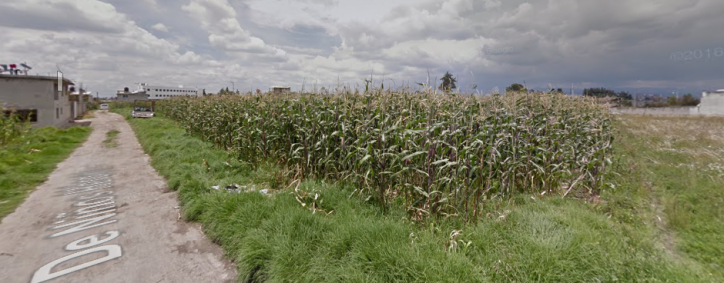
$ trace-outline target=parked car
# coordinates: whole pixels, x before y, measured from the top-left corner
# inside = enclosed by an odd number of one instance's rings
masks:
[[[109,105],[104,103],[102,104],[100,104],[100,110],[109,110]]]
[[[135,100],[133,106],[132,114],[132,118],[150,118],[154,117],[154,115],[155,101],[145,100]]]

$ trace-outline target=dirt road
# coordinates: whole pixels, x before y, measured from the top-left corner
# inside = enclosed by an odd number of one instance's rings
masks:
[[[92,121],[93,132],[87,141],[56,169],[45,183],[38,187],[14,213],[6,217],[0,225],[0,282],[234,282],[236,273],[231,264],[221,259],[222,250],[205,238],[198,225],[186,223],[180,218],[176,193],[168,191],[165,181],[149,164],[149,158],[143,151],[128,123],[118,114],[99,112]],[[108,147],[103,144],[107,131],[118,130],[117,147]]]

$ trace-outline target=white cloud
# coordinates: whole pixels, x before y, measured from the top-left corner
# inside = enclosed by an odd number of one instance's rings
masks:
[[[162,23],[158,23],[150,27],[158,31],[165,32],[169,32],[169,29]]]
[[[198,85],[214,91],[234,81],[241,90],[284,83],[298,88],[303,84],[336,85],[337,79],[355,86],[371,75],[400,81],[424,81],[429,70],[433,78],[449,71],[459,77],[459,86],[479,84],[479,89],[504,88],[511,83],[526,80],[529,86],[542,87],[546,84],[643,88],[670,87],[722,88],[724,81],[715,75],[724,58],[671,62],[670,52],[724,47],[724,40],[715,36],[724,24],[724,6],[717,0],[669,0],[656,2],[631,0],[609,2],[594,0],[503,1],[499,0],[373,0],[363,1],[313,0],[296,1],[282,0],[200,0],[166,1],[146,0],[142,3],[118,0],[0,0],[0,61],[26,61],[37,70],[53,71],[57,62],[75,77],[110,94],[116,88],[142,81],[166,84]]]
[[[282,58],[286,55],[284,51],[275,47],[267,45],[262,39],[253,36],[247,31],[243,29],[236,18],[236,12],[231,6],[227,0],[193,0],[188,4],[181,7],[202,25],[200,26],[209,33],[208,39],[212,46],[227,52],[229,54],[234,54],[238,56],[245,56],[238,53],[259,53],[267,57],[276,58]]]

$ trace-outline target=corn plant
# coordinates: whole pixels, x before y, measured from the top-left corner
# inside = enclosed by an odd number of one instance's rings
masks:
[[[583,97],[569,97],[557,94],[515,94],[483,98],[479,97],[374,90],[359,94],[344,93],[331,95],[299,94],[189,98],[172,99],[159,104],[159,111],[183,125],[188,132],[199,136],[230,152],[241,160],[253,165],[265,160],[296,168],[302,176],[346,181],[356,185],[361,193],[383,205],[399,197],[414,219],[455,215],[470,219],[477,217],[486,201],[494,197],[509,197],[519,193],[534,194],[575,191],[590,194],[599,194],[612,144],[611,119],[606,109]]]

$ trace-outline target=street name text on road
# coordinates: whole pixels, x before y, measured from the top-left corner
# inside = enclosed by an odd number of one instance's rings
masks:
[[[117,222],[113,217],[117,215],[117,209],[115,192],[107,189],[112,189],[113,180],[108,170],[101,169],[82,174],[77,186],[60,188],[60,196],[70,197],[74,202],[71,206],[71,212],[60,213],[55,217],[56,221],[52,225],[50,238],[54,238],[72,234],[93,228]],[[64,251],[75,252],[57,259],[40,267],[33,275],[30,283],[40,283],[84,269],[105,262],[122,257],[121,245],[113,244],[99,246],[115,239],[120,235],[120,231],[107,231],[99,234],[88,235],[71,242],[64,247]],[[53,268],[64,262],[99,252],[104,252],[108,255],[87,262],[57,271],[51,272]]]

